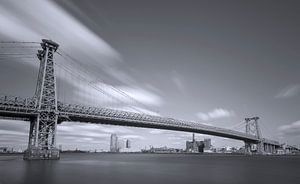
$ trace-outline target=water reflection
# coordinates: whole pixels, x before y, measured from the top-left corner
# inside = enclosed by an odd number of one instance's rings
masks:
[[[46,160],[40,161],[34,160],[32,161],[25,161],[23,162],[24,166],[24,170],[23,179],[24,183],[28,183],[47,184],[52,184],[56,183],[55,179],[57,178],[57,167],[56,167],[59,161],[55,160],[50,160],[52,161]]]

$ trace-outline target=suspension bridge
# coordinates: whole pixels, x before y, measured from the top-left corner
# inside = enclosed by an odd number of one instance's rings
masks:
[[[240,140],[245,142],[245,149],[247,153],[251,153],[251,146],[256,145],[258,154],[271,153],[275,153],[280,146],[279,142],[264,138],[260,130],[257,117],[245,119],[245,132],[205,125],[200,123],[153,115],[142,112],[133,105],[131,110],[123,110],[110,104],[90,106],[89,105],[68,103],[58,98],[59,95],[56,72],[58,70],[63,70],[80,78],[86,80],[86,83],[96,91],[104,94],[113,101],[119,101],[124,105],[124,101],[111,95],[100,87],[92,84],[93,82],[81,75],[74,74],[71,68],[66,65],[54,61],[54,54],[56,53],[63,58],[71,60],[76,63],[76,60],[58,49],[59,45],[51,40],[42,39],[41,47],[36,54],[39,61],[39,69],[37,83],[35,93],[32,97],[20,97],[5,95],[0,95],[0,116],[3,118],[20,119],[25,120],[30,122],[30,126],[28,143],[28,147],[24,155],[24,159],[59,159],[59,151],[56,147],[56,133],[58,124],[68,121],[74,121],[90,123],[96,123],[125,126],[153,128],[205,134]],[[132,97],[119,89],[109,86],[114,93],[117,93],[135,104],[144,105],[136,100]],[[25,59],[23,58],[33,59],[34,57],[25,53],[10,53],[0,55],[4,60],[8,55],[17,59]],[[23,46],[34,49],[39,49],[37,45]],[[4,48],[12,48],[15,46],[8,46]],[[31,44],[37,44],[35,41]],[[96,105],[99,102],[95,101]]]

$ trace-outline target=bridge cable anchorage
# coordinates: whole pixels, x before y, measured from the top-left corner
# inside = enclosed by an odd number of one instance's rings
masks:
[[[142,106],[143,108],[148,109],[148,106],[140,102],[129,95],[125,92],[121,90],[110,85],[105,84],[103,81],[99,80],[96,80],[101,82],[99,83],[106,86],[104,87],[107,87],[111,89],[122,96],[132,101],[136,104],[138,104]],[[69,55],[67,54],[62,54],[61,52],[57,52],[58,54],[66,60],[70,60],[77,65],[80,63],[80,62]],[[88,73],[93,73],[91,72],[87,72],[87,70],[81,66],[79,67],[83,68],[83,72],[88,75]],[[88,83],[93,85],[94,81],[89,81],[88,79]],[[139,109],[135,108],[133,110],[137,111],[142,113]],[[65,52],[61,50],[63,49],[59,49],[59,51],[61,51],[65,53]],[[129,105],[127,104],[125,104],[125,105]],[[113,98],[115,98],[114,96]],[[123,103],[124,105],[124,101]],[[66,58],[67,57],[69,58]],[[102,92],[103,94],[103,91]]]

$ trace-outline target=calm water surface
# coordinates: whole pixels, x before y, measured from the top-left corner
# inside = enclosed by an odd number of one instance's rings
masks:
[[[134,184],[156,184],[160,183],[181,184],[191,183],[198,184],[215,184],[219,183],[232,184],[253,184],[262,183],[266,184],[270,183],[275,184],[300,184],[300,156],[279,157],[277,156],[251,156],[198,155],[134,154],[62,154],[61,159],[57,161],[23,161],[21,156],[0,156],[0,184],[17,184],[21,183],[32,184],[65,184],[69,183],[76,184],[88,184],[92,183],[111,184],[123,183]]]

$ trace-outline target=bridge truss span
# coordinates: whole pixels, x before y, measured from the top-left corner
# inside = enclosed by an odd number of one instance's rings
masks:
[[[180,120],[172,118],[157,116],[132,112],[125,111],[106,108],[89,107],[80,105],[58,103],[59,114],[63,117],[67,117],[69,121],[74,121],[87,122],[109,124],[128,126],[140,127],[153,128],[173,130],[199,133],[225,137],[235,139],[252,142],[257,142],[259,141],[257,137],[245,133],[223,128],[205,125],[200,123],[189,121]]]
[[[0,96],[0,115],[4,117],[9,117],[28,118],[33,117],[37,115],[36,103],[36,99],[34,98],[24,98],[15,96],[1,95]]]
[[[152,128],[166,129],[170,130],[194,132],[198,133],[214,135],[246,141],[253,142],[257,142],[258,138],[252,135],[228,129],[205,125],[200,123],[159,116],[155,116],[146,114],[125,111],[106,108],[94,107],[81,105],[69,104],[58,102],[57,111],[59,122],[66,121],[74,121],[109,124],[128,126]],[[6,96],[2,95],[0,98],[0,116],[23,117],[28,118],[37,116],[38,110],[36,107],[36,98],[25,98],[13,96]]]

